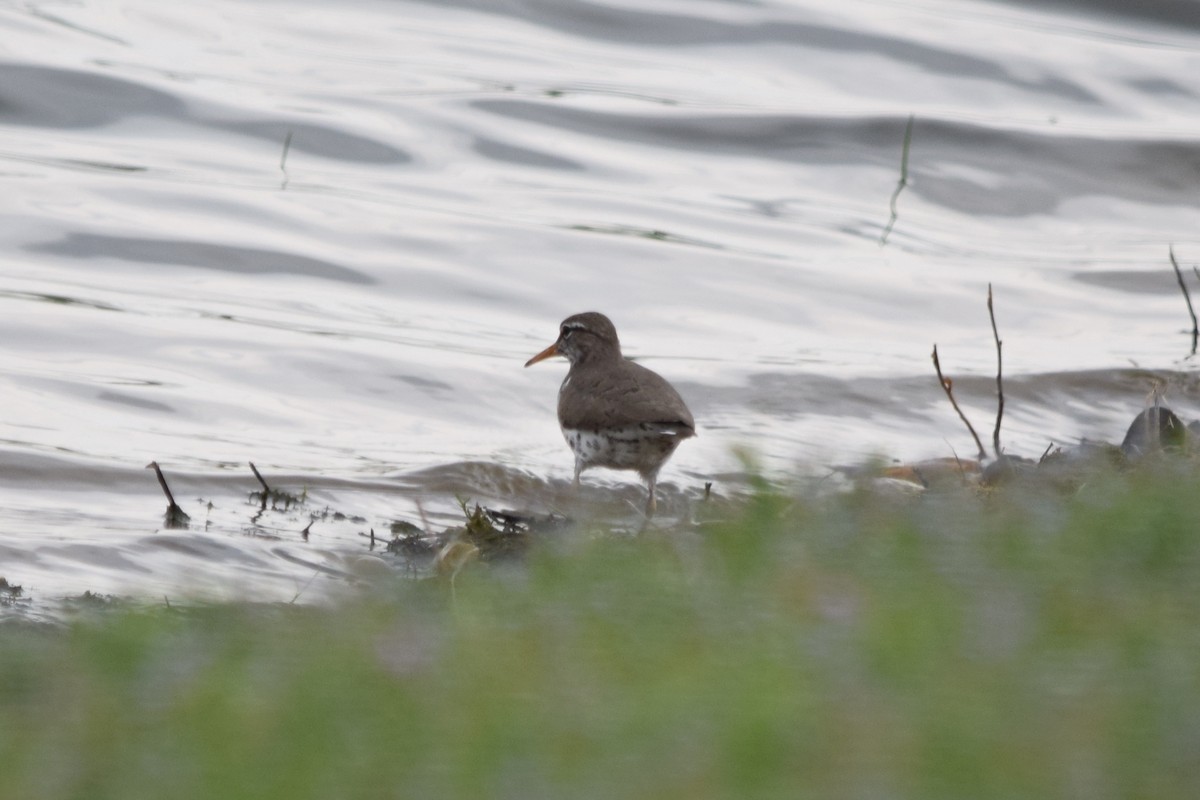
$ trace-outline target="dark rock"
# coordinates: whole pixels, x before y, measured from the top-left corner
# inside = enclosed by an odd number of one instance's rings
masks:
[[[1141,412],[1131,424],[1121,445],[1121,449],[1127,459],[1136,460],[1150,453],[1165,449],[1181,449],[1186,445],[1188,434],[1187,428],[1177,416],[1168,408],[1161,406],[1153,406]]]

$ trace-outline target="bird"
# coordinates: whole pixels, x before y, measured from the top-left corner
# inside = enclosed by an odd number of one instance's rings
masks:
[[[656,511],[656,487],[658,472],[683,440],[696,435],[694,417],[675,388],[657,373],[623,357],[614,323],[602,313],[592,311],[571,315],[561,322],[557,341],[527,361],[525,367],[555,356],[565,357],[571,365],[558,393],[557,415],[564,437],[575,457],[573,486],[579,487],[581,473],[592,466],[636,471],[649,486],[645,514],[648,521]]]

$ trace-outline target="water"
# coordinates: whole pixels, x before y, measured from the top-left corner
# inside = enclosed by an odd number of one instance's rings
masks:
[[[993,283],[1007,375],[1006,448],[1029,455],[1085,437],[1118,440],[1157,382],[1185,420],[1200,406],[1183,302],[1166,257],[1171,243],[1194,285],[1200,176],[1200,14],[1194,4],[915,2],[500,2],[206,3],[204,7],[81,1],[0,6],[0,393],[0,575],[26,588],[21,612],[54,614],[55,603],[86,591],[145,597],[322,598],[374,563],[363,534],[397,519],[446,525],[461,494],[488,504],[545,510],[561,504],[572,463],[553,418],[564,363],[520,366],[555,337],[558,320],[579,310],[603,310],[615,320],[628,353],[673,380],[694,410],[701,435],[680,448],[661,478],[676,510],[712,479],[719,491],[740,492],[738,448],[747,448],[780,480],[879,457],[908,460],[974,451],[931,375],[932,343],[981,433],[991,432],[995,356],[984,300]],[[305,512],[255,514],[251,460],[279,487],[309,493]],[[164,503],[147,462],[161,462],[193,524],[188,531],[161,531]],[[635,477],[591,472],[584,498],[639,504]],[[914,118],[908,177],[886,245],[882,245],[909,115]]]

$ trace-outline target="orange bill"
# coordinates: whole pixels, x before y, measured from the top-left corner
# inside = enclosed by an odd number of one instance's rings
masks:
[[[546,359],[560,354],[560,353],[557,347],[557,342],[556,342],[527,361],[524,366],[527,367]]]

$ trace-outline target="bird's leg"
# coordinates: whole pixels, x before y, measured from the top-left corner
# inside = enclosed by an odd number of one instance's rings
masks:
[[[648,496],[645,511],[646,520],[649,520],[654,514],[656,510],[656,487],[657,475],[655,473],[648,476],[647,480],[648,484]]]
[[[580,475],[583,469],[583,460],[576,457],[573,482],[573,488],[577,493],[581,485]]]

